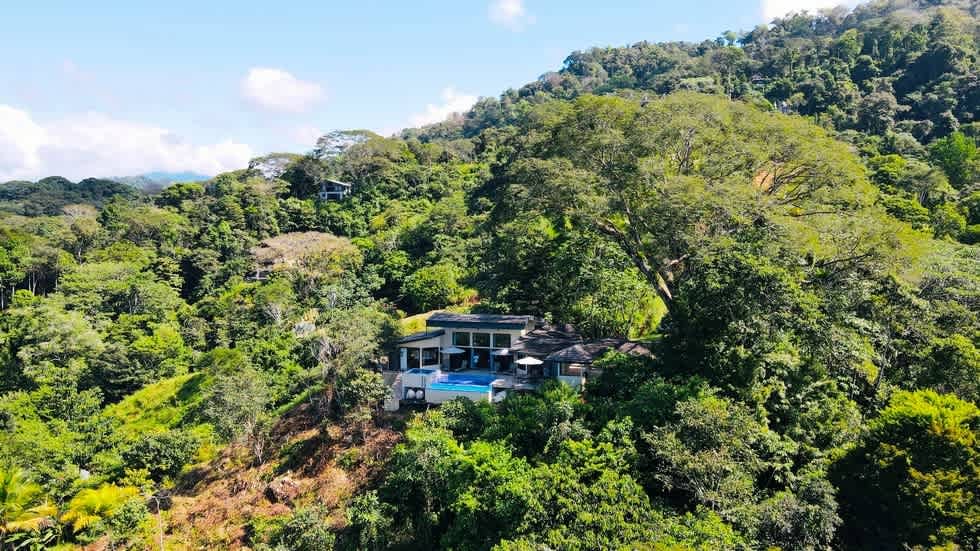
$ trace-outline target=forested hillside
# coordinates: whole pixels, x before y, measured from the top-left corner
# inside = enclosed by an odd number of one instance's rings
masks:
[[[976,1],[900,0],[786,19],[698,44],[648,42],[572,53],[560,70],[442,122],[387,138],[362,130],[325,134],[308,155],[272,154],[204,182],[175,184],[152,194],[102,180],[0,183],[0,548],[263,549],[972,549],[980,547],[980,155],[979,27]],[[380,411],[389,390],[380,372],[394,341],[434,309],[529,314],[598,337],[634,338],[649,345],[654,358],[607,354],[581,392],[557,382],[493,405],[460,400],[426,411]],[[319,183],[328,178],[354,183],[350,198],[318,201]]]

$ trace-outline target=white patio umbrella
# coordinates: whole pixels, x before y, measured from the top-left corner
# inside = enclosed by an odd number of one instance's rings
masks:
[[[515,363],[521,366],[520,372],[522,372],[525,374],[529,374],[529,366],[536,366],[540,365],[544,363],[543,361],[533,357],[525,356],[525,357],[518,359]]]
[[[446,354],[458,354],[463,353],[466,351],[462,349],[455,346],[450,346],[452,347],[443,348],[441,351]]]

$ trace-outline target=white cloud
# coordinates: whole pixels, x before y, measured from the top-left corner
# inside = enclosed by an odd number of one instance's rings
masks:
[[[308,125],[303,125],[294,127],[289,130],[290,139],[297,145],[301,146],[308,149],[313,147],[318,139],[325,133],[317,127]]]
[[[0,181],[13,179],[20,174],[33,174],[41,165],[39,154],[40,147],[48,138],[44,128],[35,123],[27,113],[6,105],[0,105]]]
[[[475,104],[478,98],[478,96],[461,93],[451,86],[442,90],[441,94],[442,104],[428,104],[423,112],[415,114],[410,117],[410,126],[415,127],[440,122],[445,120],[454,113],[461,113],[466,111]]]
[[[798,12],[807,11],[811,13],[816,13],[820,10],[833,8],[842,5],[849,7],[854,7],[863,0],[761,0],[761,4],[762,14],[766,21],[770,21],[775,18],[784,16],[792,12]]]
[[[527,11],[522,0],[492,0],[488,9],[488,14],[491,21],[495,23],[506,27],[514,31],[520,31],[527,25],[533,24],[535,20],[534,16],[530,15]]]
[[[259,107],[273,111],[292,113],[300,113],[308,111],[313,105],[324,98],[324,93],[320,85],[298,79],[289,72],[274,68],[256,67],[250,69],[241,82],[241,92],[246,99]]]
[[[61,175],[75,180],[87,177],[101,177],[131,175],[154,171],[193,171],[211,175],[226,171],[245,167],[254,154],[248,145],[228,140],[202,145],[191,144],[164,128],[140,123],[115,119],[100,113],[85,113],[43,123],[34,120],[28,112],[0,103],[0,181],[15,179],[34,179],[51,175]]]

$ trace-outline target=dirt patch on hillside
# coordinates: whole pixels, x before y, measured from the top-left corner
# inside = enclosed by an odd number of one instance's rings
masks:
[[[328,523],[339,530],[345,526],[344,505],[351,496],[375,484],[384,467],[390,452],[403,436],[391,426],[399,424],[399,416],[387,416],[375,427],[353,434],[341,425],[321,423],[305,403],[282,417],[272,430],[269,460],[260,466],[253,465],[247,450],[239,446],[230,446],[211,462],[193,469],[182,478],[173,500],[173,506],[167,514],[167,549],[192,549],[209,548],[238,549],[247,548],[250,523],[266,518],[287,515],[295,508],[315,504],[327,507],[331,512]]]

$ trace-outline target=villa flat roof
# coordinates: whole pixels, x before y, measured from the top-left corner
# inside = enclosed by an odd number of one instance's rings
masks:
[[[533,320],[533,316],[519,315],[477,314],[460,314],[445,312],[436,312],[430,316],[426,322],[427,326],[455,328],[470,327],[482,327],[500,329],[522,329]]]
[[[398,340],[399,344],[404,344],[428,339],[441,336],[445,333],[444,330],[437,330],[435,331],[424,331],[411,334],[403,337]]]

